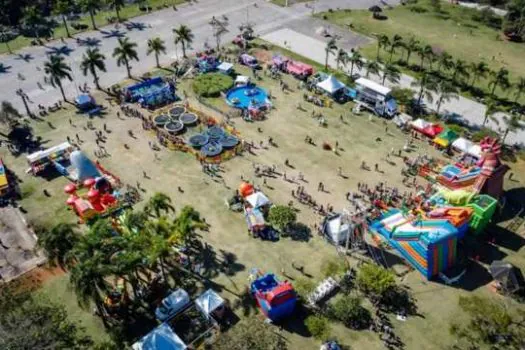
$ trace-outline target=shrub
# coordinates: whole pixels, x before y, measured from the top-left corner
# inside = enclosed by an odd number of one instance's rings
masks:
[[[394,97],[399,104],[402,105],[406,106],[410,104],[413,99],[414,92],[413,90],[408,88],[404,88],[394,87],[391,92],[392,97]]]
[[[305,324],[308,330],[313,337],[317,339],[322,341],[327,340],[330,336],[330,329],[328,321],[325,317],[319,316],[310,316],[305,319]]]
[[[314,282],[312,280],[305,278],[298,278],[294,283],[294,288],[297,293],[303,298],[305,298],[314,290],[316,286]]]
[[[424,7],[416,5],[412,6],[410,6],[410,10],[411,12],[420,13],[425,13],[429,11]]]
[[[321,272],[324,277],[329,277],[338,275],[342,275],[346,271],[346,267],[344,263],[341,259],[324,259],[321,265]]]
[[[494,11],[489,8],[485,8],[479,11],[475,11],[473,15],[472,16],[472,20],[476,21],[477,22],[485,24],[487,26],[498,30],[502,28],[503,21],[501,17],[495,14]]]
[[[233,81],[232,77],[219,73],[209,73],[198,76],[194,81],[192,87],[195,93],[200,96],[205,97],[218,97],[222,91],[225,91],[229,89],[233,86]]]
[[[362,306],[362,299],[356,296],[344,296],[337,300],[330,306],[329,311],[330,317],[343,323],[347,327],[355,329],[363,329],[369,327],[371,320],[371,316],[369,311]]]
[[[484,137],[489,136],[494,138],[498,138],[499,136],[494,130],[487,128],[482,128],[482,129],[476,132],[472,135],[472,139],[474,142],[478,142],[482,140]]]
[[[447,124],[447,126],[448,128],[456,133],[461,136],[465,133],[466,129],[466,128],[456,124]]]
[[[275,205],[270,208],[268,220],[274,227],[281,231],[286,231],[290,226],[296,222],[297,217],[296,213],[293,208],[283,205]]]
[[[358,272],[356,281],[358,286],[365,294],[369,294],[373,299],[378,300],[382,299],[388,292],[395,288],[396,284],[393,273],[380,266],[373,264],[364,264]]]

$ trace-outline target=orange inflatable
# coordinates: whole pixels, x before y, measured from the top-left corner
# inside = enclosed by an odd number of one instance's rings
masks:
[[[242,182],[240,186],[239,187],[239,194],[244,198],[254,193],[254,189],[252,185],[246,182]]]

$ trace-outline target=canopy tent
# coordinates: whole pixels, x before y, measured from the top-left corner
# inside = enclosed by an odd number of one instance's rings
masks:
[[[235,85],[246,85],[250,83],[250,78],[247,76],[240,75],[236,77],[235,81]]]
[[[74,99],[78,109],[85,110],[90,108],[95,105],[95,100],[91,95],[87,94],[80,94]]]
[[[71,153],[70,157],[70,161],[76,172],[76,176],[74,176],[76,180],[82,182],[89,178],[96,178],[101,176],[101,174],[95,165],[82,151],[76,150]]]
[[[335,244],[345,244],[350,230],[350,228],[348,224],[342,222],[342,218],[340,214],[338,214],[335,216],[329,217],[325,220],[323,228],[324,233],[329,240]]]
[[[448,147],[452,142],[458,138],[458,137],[457,133],[452,130],[448,129],[446,129],[433,139],[433,142],[442,147]]]
[[[500,283],[501,287],[508,292],[513,292],[519,289],[519,284],[512,264],[500,260],[496,260],[490,265],[489,270],[492,276],[496,281]]]
[[[132,346],[132,350],[181,350],[188,349],[186,345],[177,335],[167,323],[163,323],[134,344]]]
[[[270,201],[264,193],[260,192],[256,192],[246,197],[246,201],[250,204],[251,207],[256,208],[257,208],[270,204]]]
[[[415,120],[410,123],[413,129],[414,129],[420,132],[423,132],[424,129],[432,124],[420,118]]]
[[[470,148],[468,149],[467,153],[477,158],[481,158],[482,152],[481,148],[477,143]]]
[[[481,158],[481,147],[471,141],[461,137],[460,137],[453,141],[452,143],[452,147],[457,150],[461,152],[466,153],[477,158]]]
[[[316,86],[321,89],[330,94],[333,94],[345,87],[347,86],[338,80],[332,75],[331,74],[328,78],[323,81],[319,82]]]
[[[218,71],[225,74],[229,74],[232,70],[234,65],[228,62],[222,62],[217,68]]]
[[[162,322],[168,319],[173,316],[184,308],[190,303],[190,299],[188,293],[183,289],[179,288],[163,299],[160,306],[156,308],[155,314],[158,320]]]
[[[394,124],[398,126],[399,127],[403,127],[412,121],[413,119],[410,115],[403,113],[400,114],[395,116],[393,119]]]
[[[224,299],[213,290],[209,289],[201,295],[195,300],[195,304],[200,311],[209,318],[212,313],[223,305],[224,305]]]

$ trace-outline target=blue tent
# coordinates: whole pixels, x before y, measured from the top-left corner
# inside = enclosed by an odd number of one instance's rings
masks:
[[[181,350],[188,349],[186,345],[177,335],[167,323],[163,323],[134,344],[132,346],[132,350]]]
[[[94,106],[95,102],[93,97],[91,95],[87,94],[81,94],[76,97],[75,102],[77,106],[80,110],[86,110],[90,109]]]
[[[96,178],[101,176],[99,171],[91,160],[81,151],[77,150],[72,152],[70,156],[70,161],[72,165],[76,170],[77,174],[77,180],[81,182],[88,178]]]

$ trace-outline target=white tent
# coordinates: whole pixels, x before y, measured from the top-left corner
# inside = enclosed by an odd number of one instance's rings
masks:
[[[422,130],[431,125],[433,124],[422,119],[418,119],[416,120],[411,122],[411,126],[416,129],[421,130]]]
[[[338,80],[332,75],[331,74],[328,78],[323,81],[318,83],[317,87],[325,91],[330,94],[333,94],[343,88],[347,86]]]
[[[246,201],[254,208],[257,208],[270,204],[270,200],[261,192],[256,192],[246,197]]]
[[[473,146],[468,149],[467,153],[475,157],[480,158],[481,158],[482,151],[480,146],[476,144],[473,145]]]
[[[464,138],[461,137],[452,142],[452,147],[457,150],[463,152],[467,153],[468,151],[474,144],[473,142]]]
[[[213,312],[224,304],[224,299],[213,290],[209,289],[201,295],[196,299],[195,298],[195,303],[198,309],[205,315],[209,317]]]
[[[341,214],[331,218],[327,218],[325,222],[324,231],[325,235],[327,236],[329,240],[338,245],[341,244],[345,244],[349,233],[350,228],[348,224],[342,222]]]
[[[188,349],[186,345],[177,335],[170,326],[168,323],[163,323],[153,330],[141,339],[132,345],[132,350],[181,350]]]
[[[240,75],[236,77],[235,81],[235,85],[245,85],[249,84],[250,80],[251,79],[247,76],[244,76]]]
[[[180,311],[184,309],[190,302],[189,294],[183,289],[179,288],[163,299],[161,303],[156,309],[155,314],[158,320],[162,322],[172,317]]]
[[[228,73],[232,70],[233,66],[234,65],[228,62],[223,62],[217,67],[218,71],[219,71],[223,73]]]

